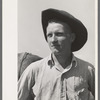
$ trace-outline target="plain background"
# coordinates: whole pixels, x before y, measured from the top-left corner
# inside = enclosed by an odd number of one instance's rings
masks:
[[[77,18],[81,20],[86,27],[88,31],[88,40],[87,42],[82,49],[74,53],[76,56],[87,61],[88,61],[94,65],[95,65],[95,34],[96,36],[95,27],[95,0],[18,0],[18,52],[28,52],[39,56],[44,57],[48,56],[50,52],[48,45],[45,40],[44,37],[44,36],[41,23],[41,14],[42,10],[49,8],[52,8],[64,10],[70,13],[76,17]]]
[[[0,56],[2,60],[2,62],[0,64],[2,64],[3,67],[1,68],[0,66],[0,71],[2,71],[2,80],[0,86],[3,88],[1,92],[1,87],[0,90],[0,95],[2,94],[2,100],[17,100],[17,54],[18,52],[27,51],[26,49],[20,48],[18,44],[20,43],[18,39],[19,39],[19,28],[18,23],[19,18],[18,13],[18,9],[17,9],[19,5],[17,0],[3,0],[3,14],[3,18],[0,15],[0,21],[2,19],[2,29],[3,37],[1,33],[0,36],[3,39],[0,39],[0,40],[4,40],[2,42],[2,48],[0,52],[3,57]],[[81,17],[80,14],[80,13],[74,14],[75,12],[71,13],[73,14],[76,16],[80,16],[80,17],[77,17],[87,26],[84,17],[84,22]],[[29,51],[37,54],[41,56],[46,56],[49,54],[47,53],[42,55],[39,51],[37,52]],[[44,34],[40,32],[39,35],[39,37],[41,33],[41,35],[43,40],[46,45],[44,46],[47,47],[48,47],[44,39],[43,35]],[[72,6],[74,5],[69,5],[69,7],[74,9],[74,10],[79,10],[81,12],[81,9],[75,9],[75,7]],[[38,9],[43,0],[35,0],[37,1],[41,1],[39,5],[35,5]],[[86,6],[82,7],[84,8],[90,8],[90,5]],[[83,1],[85,2],[85,0],[81,0],[80,0],[81,4],[82,2],[81,7],[83,3],[84,5]],[[49,7],[47,6],[50,4],[46,5],[45,4],[45,3],[41,6],[45,6]],[[88,2],[89,1],[95,1],[93,0],[87,0],[86,5]],[[84,11],[89,13],[91,15],[89,11],[87,10]],[[78,4],[77,6],[75,2],[76,8],[78,6],[81,8]],[[2,10],[0,8],[0,13],[1,15]],[[83,52],[82,58],[84,58],[84,53]],[[85,55],[86,53],[88,56],[89,50],[88,53],[86,51]],[[33,6],[30,6],[30,10],[32,8]],[[53,0],[53,2],[57,1],[58,0]],[[32,36],[34,37],[35,36],[36,38],[36,34]],[[93,12],[93,7],[92,10],[89,10]],[[93,44],[90,42],[92,47]],[[74,0],[72,1],[76,2],[76,0]],[[86,15],[82,15],[84,16],[82,17],[87,16]],[[46,1],[49,3],[49,0]],[[90,19],[91,19],[92,16],[90,16]],[[91,21],[91,25],[93,24]],[[42,28],[40,28],[41,30],[42,32]],[[96,44],[97,46],[97,42],[96,40]],[[33,44],[32,42],[29,44]],[[0,96],[0,100],[1,100],[1,96]],[[24,29],[27,28],[26,26]],[[40,41],[39,39],[36,40]],[[26,9],[25,13],[27,11]],[[35,13],[35,12],[36,11],[32,12]],[[24,23],[23,23],[23,24],[27,25]],[[37,29],[37,30],[41,31],[38,29]],[[22,34],[21,32],[20,36]],[[24,0],[19,0],[22,1]],[[26,6],[27,7],[28,3]],[[40,9],[42,10],[41,7]],[[40,10],[39,13],[40,15]],[[40,18],[39,15],[38,17]],[[1,29],[1,24],[0,27]],[[1,76],[0,79],[1,81]],[[30,0],[26,0],[28,1]],[[97,76],[96,78],[98,78]],[[97,87],[96,89],[98,89]],[[24,2],[23,3],[24,5]],[[100,2],[99,3],[100,5]],[[93,28],[94,30],[94,27]],[[97,58],[97,55],[96,56]],[[86,57],[85,58],[86,60]],[[91,61],[92,63],[92,60]],[[94,63],[94,60],[93,61]],[[100,76],[100,73],[99,74]],[[99,79],[100,81],[100,78]]]

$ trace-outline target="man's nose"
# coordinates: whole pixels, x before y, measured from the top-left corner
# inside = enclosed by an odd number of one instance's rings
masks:
[[[57,38],[54,33],[52,37],[52,42],[56,42],[57,40]]]

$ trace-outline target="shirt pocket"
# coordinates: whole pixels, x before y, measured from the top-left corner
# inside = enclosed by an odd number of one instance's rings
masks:
[[[79,100],[81,97],[81,100],[89,100],[89,93],[90,93],[88,89],[88,84],[85,78],[84,78],[80,76],[81,77],[75,77],[74,82],[74,88],[76,95],[75,97],[78,98],[74,100]]]
[[[81,77],[74,77],[74,90],[77,91],[81,90],[82,92],[84,89],[88,89],[88,85],[87,81],[84,77],[80,76]]]

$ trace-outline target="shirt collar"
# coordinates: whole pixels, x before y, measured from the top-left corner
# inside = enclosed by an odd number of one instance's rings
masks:
[[[54,65],[54,61],[51,53],[48,58],[48,62],[47,62],[50,67],[53,67]]]
[[[75,56],[74,55],[73,53],[72,62],[71,60],[71,65],[75,67],[77,66],[77,60]]]
[[[72,60],[69,66],[66,66],[66,68],[75,67],[77,66],[77,61],[75,56],[74,55],[73,53],[72,56]],[[52,67],[55,65],[52,55],[52,53],[51,53],[48,58],[48,64],[51,68]]]

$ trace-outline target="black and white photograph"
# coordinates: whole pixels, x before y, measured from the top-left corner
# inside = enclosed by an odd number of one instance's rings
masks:
[[[95,15],[95,1],[93,0],[79,0],[75,1],[71,0],[67,0],[60,1],[62,0],[56,0],[52,1],[46,0],[41,1],[37,0],[38,1],[32,0],[19,0],[18,5],[18,100],[95,100],[95,65],[96,61],[95,54],[95,38],[97,33],[96,32],[95,21],[96,16]]]
[[[97,50],[98,52],[98,46],[97,17],[97,0],[41,0],[18,0],[17,3],[17,35],[15,35],[17,42],[13,42],[13,43],[17,50],[15,51],[16,59],[14,62],[16,66],[13,72],[14,76],[12,78],[16,77],[15,82],[16,87],[14,88],[15,90],[14,97],[15,95],[15,100],[98,100],[98,55]],[[8,82],[6,80],[2,82]],[[6,87],[5,89],[4,91],[6,91]]]

